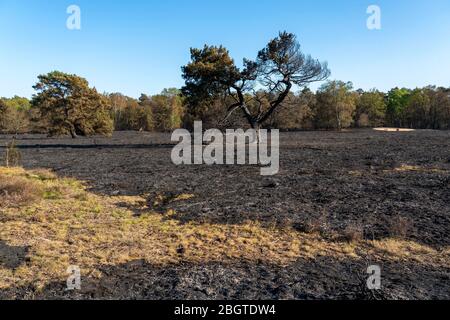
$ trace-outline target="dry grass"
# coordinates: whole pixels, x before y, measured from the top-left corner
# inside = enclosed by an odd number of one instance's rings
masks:
[[[399,173],[404,172],[411,172],[430,173],[446,173],[447,171],[442,169],[434,168],[428,168],[414,165],[402,164],[400,166],[390,170],[384,170],[384,172],[395,172]]]
[[[300,258],[312,260],[320,256],[327,256],[339,259],[359,259],[361,249],[379,256],[388,254],[389,259],[418,260],[438,266],[448,266],[449,259],[434,249],[402,240],[362,241],[355,229],[349,233],[350,242],[327,241],[320,233],[303,233],[291,227],[281,228],[267,228],[252,220],[238,225],[195,223],[182,224],[172,218],[172,210],[162,214],[148,211],[138,217],[131,210],[119,205],[125,203],[140,206],[146,203],[146,199],[141,197],[110,197],[97,195],[87,192],[81,182],[71,179],[60,179],[51,174],[14,168],[10,169],[0,168],[0,176],[14,177],[23,186],[35,186],[31,190],[42,190],[40,201],[29,202],[20,206],[1,209],[0,240],[9,246],[29,248],[27,258],[14,271],[0,264],[0,289],[31,284],[38,290],[53,281],[65,281],[67,266],[76,265],[92,277],[100,277],[99,265],[117,265],[143,259],[152,265],[161,266],[184,263],[232,262],[238,260],[243,260],[282,266],[286,266]],[[177,196],[177,202],[192,196]],[[320,219],[317,226],[327,222]],[[50,192],[57,193],[57,196],[48,196]]]
[[[413,222],[409,219],[405,217],[399,217],[401,216],[393,218],[390,222],[389,227],[389,232],[391,237],[401,239],[405,239],[410,235],[413,230]]]
[[[47,169],[35,169],[27,172],[27,176],[31,177],[32,178],[36,178],[43,181],[48,180],[53,180],[57,179],[57,178],[56,174],[51,171]]]
[[[381,128],[374,128],[373,130],[377,131],[392,132],[411,132],[416,131],[415,129],[397,128],[390,128],[385,127]]]
[[[42,192],[40,186],[32,182],[25,178],[21,177],[0,175],[0,208],[16,206],[20,206],[27,205],[39,199]]]
[[[312,234],[319,234],[322,236],[331,236],[330,232],[330,228],[326,212],[322,212],[320,215],[314,218],[309,219],[305,222],[301,224],[297,224],[293,227],[298,231],[299,231],[303,233]]]
[[[363,241],[364,237],[364,230],[362,226],[360,225],[354,224],[356,225],[348,225],[343,232],[342,237],[342,239],[350,243]]]
[[[170,192],[166,192],[164,193],[159,193],[155,195],[153,195],[151,202],[152,206],[156,208],[164,206],[174,202],[189,200],[189,199],[194,198],[194,194],[178,194]]]
[[[413,173],[425,173],[429,174],[438,173],[442,174],[443,173],[448,173],[449,171],[445,169],[423,167],[415,165],[401,164],[400,166],[393,168],[385,169],[380,172],[382,172],[386,174],[390,174]],[[366,172],[367,171],[359,170],[352,170],[347,172],[349,175],[355,177],[363,177]]]

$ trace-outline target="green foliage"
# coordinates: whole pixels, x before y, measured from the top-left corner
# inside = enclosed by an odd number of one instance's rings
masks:
[[[402,116],[407,105],[409,96],[411,91],[405,88],[399,89],[400,88],[395,88],[388,92],[387,97],[387,109],[386,113],[387,121],[391,124],[395,126],[402,127]]]
[[[181,127],[184,110],[183,100],[178,89],[175,88],[163,89],[161,94],[152,96],[148,96],[143,93],[138,100],[124,96],[118,93],[109,95],[113,111],[115,126],[115,130],[127,130],[152,131],[154,130],[162,132],[170,131]]]
[[[162,90],[161,95],[169,97],[181,97],[181,90],[177,88],[166,88]]]
[[[110,135],[113,129],[168,132],[181,127],[190,128],[195,120],[202,120],[205,128],[245,127],[250,126],[257,128],[263,126],[288,130],[303,129],[340,129],[352,126],[364,127],[387,126],[417,128],[450,129],[450,89],[429,86],[412,90],[395,88],[385,94],[374,89],[366,92],[362,90],[353,91],[352,84],[339,81],[328,81],[315,93],[306,88],[295,94],[291,92],[292,84],[301,85],[327,77],[329,72],[325,65],[304,55],[300,50],[293,34],[281,33],[278,37],[270,41],[266,47],[258,53],[256,61],[245,60],[242,70],[238,68],[224,47],[206,46],[202,49],[191,49],[191,62],[182,68],[186,84],[182,89],[169,88],[154,96],[141,95],[138,100],[118,93],[103,95],[91,88],[86,80],[80,77],[56,71],[38,77],[39,81],[34,87],[37,91],[32,100],[16,96],[0,99],[0,132],[14,134],[30,132],[42,132],[42,128],[51,135],[69,134],[73,136],[99,134]]]
[[[356,108],[356,96],[354,92],[352,92],[352,82],[333,81],[329,81],[321,86],[318,91],[316,96],[317,100],[314,107],[315,117],[315,123],[318,128],[335,129],[340,130],[351,126],[353,121],[353,115]]]
[[[450,89],[431,87],[426,87],[424,90],[428,96],[430,100],[429,119],[429,123],[428,127],[432,129],[450,129]]]
[[[182,98],[178,93],[177,95],[173,89],[171,94],[169,91],[163,91],[162,94],[153,96],[151,100],[153,107],[153,111],[155,123],[155,128],[157,131],[164,132],[173,130],[181,127],[184,110]]]
[[[32,100],[32,106],[38,109],[42,118],[49,122],[48,134],[53,135],[58,135],[69,134],[74,138],[79,135],[86,136],[97,134],[106,135],[111,135],[113,128],[113,122],[110,115],[111,107],[108,99],[104,96],[98,93],[95,88],[90,88],[87,80],[78,76],[64,73],[58,71],[54,71],[45,75],[38,76],[39,81],[33,88],[37,91]]]
[[[269,41],[266,47],[259,52],[255,61],[244,59],[242,69],[238,68],[226,49],[221,46],[206,46],[202,49],[191,49],[191,61],[182,68],[185,85],[182,89],[188,108],[188,112],[192,114],[192,118],[197,117],[199,113],[205,113],[205,107],[214,106],[218,100],[231,101],[226,107],[227,115],[225,119],[229,118],[234,111],[240,110],[251,127],[258,128],[273,116],[274,112],[280,107],[289,95],[294,84],[301,87],[313,82],[326,79],[330,74],[326,64],[313,59],[302,52],[294,34],[281,31],[277,37]],[[253,95],[257,87],[260,91],[259,95]]]
[[[235,65],[234,61],[230,56],[228,51],[223,47],[209,46],[205,45],[203,49],[191,48],[191,62],[182,68],[183,76],[186,82],[182,90],[187,102],[188,106],[193,109],[193,113],[195,113],[195,108],[208,103],[212,104],[215,99],[231,87],[241,80],[241,74],[239,70]]]
[[[389,125],[399,127],[404,127],[422,129],[450,129],[450,90],[444,88],[426,87],[421,89],[417,88],[413,90],[396,88],[391,90],[387,96],[387,113],[386,118]]]
[[[11,102],[14,98],[12,99],[0,99],[0,131],[6,133],[16,134],[26,132],[29,127],[29,109],[26,104],[21,106]]]
[[[355,121],[357,126],[362,127],[375,127],[384,125],[385,121],[386,111],[386,105],[385,98],[383,93],[376,90],[370,90],[372,91],[364,92],[360,93],[357,100],[356,107]]]
[[[430,107],[430,99],[424,90],[420,89],[415,89],[409,95],[405,106],[402,110],[401,115],[401,120],[402,124],[411,128],[418,128],[422,129],[427,128],[429,123]]]
[[[27,98],[16,96],[12,97],[14,98],[1,98],[1,99],[8,107],[16,109],[22,111],[27,111],[31,108],[31,104],[29,100]]]
[[[150,131],[154,130],[155,123],[154,116],[154,112],[152,107],[151,100],[145,95],[141,95],[139,100],[138,107],[135,111],[134,115],[136,119],[135,122],[135,127],[139,127],[139,130]]]
[[[153,131],[153,116],[152,109],[147,96],[142,95],[139,101],[135,99],[125,96],[119,93],[109,95],[113,111],[113,115],[115,126],[115,130],[124,130],[147,131]]]

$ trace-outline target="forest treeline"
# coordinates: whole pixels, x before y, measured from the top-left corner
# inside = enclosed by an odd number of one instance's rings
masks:
[[[0,132],[5,133],[47,133],[51,135],[70,134],[74,137],[80,135],[109,134],[113,131],[130,130],[168,132],[178,128],[191,128],[194,120],[202,120],[205,128],[248,127],[242,114],[236,113],[224,122],[230,97],[218,97],[204,105],[199,104],[193,108],[187,106],[181,90],[173,88],[167,89],[156,95],[141,95],[138,99],[118,93],[98,93],[95,88],[90,88],[86,80],[77,76],[58,72],[54,72],[39,76],[39,81],[34,87],[37,92],[31,100],[18,96],[0,99]],[[353,127],[358,128],[387,126],[392,127],[422,129],[450,129],[450,88],[445,88],[432,86],[413,89],[395,88],[386,93],[376,90],[365,91],[360,89],[354,90],[351,82],[335,81],[326,81],[315,93],[307,88],[295,93],[291,92],[280,107],[266,121],[263,126],[267,128],[277,128],[283,130],[314,130],[322,129],[337,130]],[[270,94],[263,91],[258,91],[251,95],[246,95],[248,109],[257,108],[270,101]]]

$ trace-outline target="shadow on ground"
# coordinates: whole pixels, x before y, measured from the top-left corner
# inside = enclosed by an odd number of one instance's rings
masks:
[[[8,246],[5,242],[0,240],[0,265],[1,265],[9,269],[15,269],[25,262],[26,256],[28,255],[29,247],[25,246]]]

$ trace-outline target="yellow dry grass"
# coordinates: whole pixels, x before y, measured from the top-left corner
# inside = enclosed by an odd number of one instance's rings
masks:
[[[401,164],[401,165],[393,169],[389,170],[383,170],[383,172],[388,173],[394,172],[395,173],[406,173],[410,172],[427,173],[445,173],[448,171],[447,170],[436,168],[430,168],[413,165],[403,164]]]
[[[218,262],[231,263],[237,260],[243,260],[285,266],[300,258],[311,259],[321,256],[330,256],[337,259],[359,259],[361,250],[373,255],[395,260],[408,260],[440,266],[449,266],[449,249],[443,252],[415,243],[398,240],[338,242],[326,241],[317,233],[300,233],[291,228],[266,228],[257,222],[251,221],[237,225],[202,223],[192,223],[183,224],[171,218],[172,211],[164,214],[152,212],[150,208],[145,214],[136,217],[132,211],[119,204],[127,203],[131,207],[145,208],[146,199],[139,197],[121,196],[111,197],[89,193],[79,180],[58,177],[47,171],[28,171],[18,168],[0,168],[0,179],[19,177],[41,188],[43,194],[39,200],[27,205],[0,209],[0,240],[10,247],[29,247],[27,257],[15,270],[0,264],[0,289],[32,283],[38,289],[50,282],[64,280],[67,276],[66,271],[68,266],[77,265],[83,270],[83,274],[95,277],[100,275],[98,269],[99,265],[116,265],[142,259],[155,266],[161,266],[186,262],[197,263]],[[193,195],[180,195],[177,200],[189,199]]]
[[[385,169],[380,172],[382,172],[387,174],[394,173],[444,173],[448,173],[448,170],[445,169],[425,167],[414,165],[403,164],[391,169]],[[358,177],[362,177],[366,171],[358,170],[352,170],[347,172],[351,176]]]
[[[383,127],[379,128],[374,128],[373,130],[377,131],[392,132],[411,132],[416,131],[415,129],[399,128],[394,128]]]

